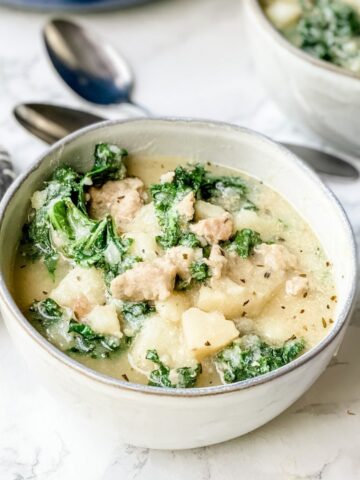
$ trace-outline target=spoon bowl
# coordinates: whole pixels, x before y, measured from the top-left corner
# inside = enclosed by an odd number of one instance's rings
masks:
[[[130,97],[134,83],[133,74],[128,64],[120,54],[113,46],[74,22],[63,19],[53,19],[44,26],[43,37],[47,51],[54,68],[67,85],[81,97],[90,102],[102,105],[108,105],[124,103],[132,103]]]
[[[51,144],[73,132],[91,124],[104,120],[104,118],[89,112],[57,105],[37,103],[18,104],[13,111],[16,120],[28,131],[45,142]]]

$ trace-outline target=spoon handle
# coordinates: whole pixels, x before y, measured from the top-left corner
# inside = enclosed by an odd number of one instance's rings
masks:
[[[0,146],[0,199],[3,197],[6,191],[15,178],[15,173],[13,169],[13,166],[11,161],[10,156],[7,151]]]
[[[120,111],[128,113],[131,117],[150,117],[152,116],[149,110],[148,110],[144,107],[130,100],[129,102],[122,102],[121,104],[117,105],[116,106],[116,110],[120,110]]]
[[[15,107],[14,114],[19,123],[32,134],[50,144],[61,139],[66,135],[86,126],[105,120],[104,118],[99,115],[77,109],[56,105],[36,103],[30,103],[26,104],[21,104]],[[359,171],[348,160],[340,158],[336,155],[320,151],[314,148],[290,144],[284,144],[284,146],[291,150],[310,165],[318,172],[353,180],[359,179]]]

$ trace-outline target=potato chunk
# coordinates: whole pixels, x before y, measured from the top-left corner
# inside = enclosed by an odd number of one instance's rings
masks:
[[[173,322],[180,322],[183,313],[189,308],[191,303],[189,298],[186,294],[179,292],[174,292],[170,297],[163,301],[159,301],[155,302],[155,307],[160,316],[165,320]]]
[[[357,10],[360,14],[360,0],[343,0],[343,3],[347,4],[351,6]]]
[[[260,215],[256,212],[251,210],[246,210],[244,209],[234,215],[234,223],[236,231],[240,231],[245,228],[253,229],[255,231],[265,238],[269,236],[269,232],[274,232],[274,219],[270,216]]]
[[[300,19],[302,12],[299,0],[274,0],[265,10],[267,15],[272,23],[279,29],[283,29],[288,27],[292,25]]]
[[[207,312],[217,311],[222,313],[225,317],[234,318],[241,315],[244,310],[244,304],[248,298],[248,292],[245,287],[236,283],[229,278],[226,277],[212,282],[211,286],[202,286],[200,289],[198,298],[196,304],[197,307]]]
[[[162,232],[159,225],[157,219],[153,203],[152,203],[147,204],[140,208],[136,214],[133,220],[124,226],[124,231],[129,232],[139,232],[151,234],[154,238]]]
[[[173,322],[166,320],[155,314],[149,317],[136,337],[133,343],[128,356],[132,367],[144,374],[147,375],[154,369],[154,363],[146,359],[147,351],[155,349],[159,355],[162,362],[171,368],[190,367],[195,367],[197,363],[194,357],[188,348],[185,342],[181,326]]]
[[[197,200],[195,204],[195,220],[197,221],[209,218],[221,217],[222,215],[226,213],[224,209],[221,207],[201,200]]]
[[[102,305],[106,302],[105,293],[106,289],[102,271],[95,268],[86,268],[76,267],[68,273],[54,290],[48,295],[60,305],[72,309],[76,315],[80,318],[86,315],[97,305]]]
[[[116,337],[120,339],[123,335],[120,329],[120,324],[116,310],[115,305],[104,305],[102,306],[98,305],[93,308],[89,314],[84,317],[83,322],[88,324],[95,332],[106,335],[111,335]]]
[[[184,335],[186,343],[189,349],[199,361],[208,356],[216,353],[227,345],[232,341],[239,336],[239,332],[232,321],[225,319],[224,315],[219,312],[214,312],[208,313],[196,308],[191,308],[183,313],[182,322]]]
[[[148,233],[140,232],[133,232],[125,234],[125,237],[134,239],[130,249],[130,253],[135,256],[137,256],[145,260],[150,260],[155,259],[158,255],[159,249],[158,245],[154,236]]]
[[[278,291],[285,283],[288,272],[292,270],[296,265],[297,258],[283,245],[271,244],[272,245],[262,244],[255,248],[255,253],[250,259],[243,259],[237,256],[234,252],[228,253],[227,275],[235,282],[244,287],[242,296],[240,297],[243,302],[243,311],[240,315],[246,315],[252,317],[259,315],[267,303],[275,296]]]

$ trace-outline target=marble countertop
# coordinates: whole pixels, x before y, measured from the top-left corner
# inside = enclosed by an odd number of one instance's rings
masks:
[[[122,444],[101,425],[84,424],[75,428],[66,412],[37,381],[23,359],[14,350],[4,326],[0,319],[0,480],[70,480],[84,478],[88,480],[138,479],[175,480],[245,479],[258,480],[354,480],[360,478],[360,307],[354,316],[339,354],[315,385],[285,413],[265,426],[246,436],[220,445],[188,451],[155,451]],[[93,15],[82,15],[80,20],[114,42],[131,62],[137,79],[134,99],[156,114],[192,116],[222,120],[250,127],[278,139],[322,145],[320,140],[283,116],[257,81],[252,65],[245,36],[241,0],[165,0],[131,10]],[[12,117],[12,106],[23,101],[47,101],[86,107],[66,89],[49,66],[41,42],[41,28],[48,16],[38,13],[27,13],[0,8],[0,143],[10,151],[18,172],[31,163],[47,146],[33,138],[18,126]],[[360,203],[359,184],[331,182],[330,186],[344,205],[360,242]],[[110,118],[119,115],[119,109],[97,110]]]

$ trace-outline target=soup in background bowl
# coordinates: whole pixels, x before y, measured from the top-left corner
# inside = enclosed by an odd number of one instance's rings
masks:
[[[358,136],[360,122],[357,113],[360,106],[360,78],[358,72],[359,50],[359,34],[356,26],[359,22],[359,16],[357,12],[355,21],[349,25],[355,15],[334,14],[333,5],[339,4],[340,0],[305,1],[301,4],[307,6],[305,15],[297,0],[250,0],[244,3],[245,14],[244,21],[249,40],[252,60],[265,87],[289,119],[297,121],[304,127],[320,135],[330,145],[352,154],[358,154],[360,143]],[[341,11],[353,11],[353,7],[342,4]],[[330,16],[330,27],[325,24]]]
[[[262,4],[268,17],[275,27],[294,45],[316,58],[326,61],[360,75],[360,3],[356,0],[263,0]]]
[[[137,120],[125,122],[108,122],[82,130],[57,144],[15,185],[4,200],[0,238],[4,254],[1,259],[1,306],[8,329],[28,361],[61,401],[82,402],[98,416],[111,423],[129,443],[158,448],[186,448],[214,443],[238,436],[266,422],[292,403],[320,374],[338,346],[353,302],[355,279],[355,254],[351,231],[341,208],[315,175],[289,152],[252,132],[227,125],[193,121]],[[172,421],[176,434],[169,435],[168,426]],[[348,252],[340,258],[338,252]]]

